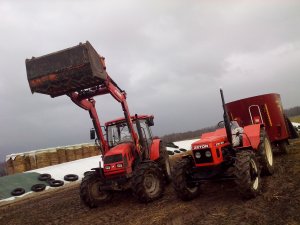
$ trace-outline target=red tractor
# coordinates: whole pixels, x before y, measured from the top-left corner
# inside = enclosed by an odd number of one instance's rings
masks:
[[[94,138],[96,134],[103,163],[100,162],[100,166],[87,173],[81,182],[80,191],[80,197],[85,204],[90,207],[96,207],[111,200],[114,191],[119,191],[131,189],[134,195],[142,202],[149,202],[159,198],[163,195],[165,183],[170,182],[170,169],[169,158],[166,149],[159,138],[153,138],[150,127],[154,125],[153,116],[141,115],[130,116],[128,106],[126,100],[126,94],[110,77],[107,73],[104,58],[99,55],[89,42],[70,48],[43,56],[26,60],[26,65],[28,80],[32,93],[36,92],[50,95],[51,97],[55,97],[66,94],[78,106],[88,111],[93,123],[94,128],[91,132],[91,137]],[[124,114],[124,118],[119,119],[112,121],[106,123],[104,129],[106,133],[105,136],[96,111],[94,97],[99,95],[110,94],[121,104]]]
[[[224,112],[224,120],[219,123],[222,128],[217,129],[216,131],[202,134],[200,140],[192,143],[192,154],[183,156],[174,166],[172,175],[173,181],[173,185],[178,197],[184,200],[191,200],[199,195],[201,183],[214,180],[234,180],[241,195],[246,198],[251,198],[259,194],[261,187],[260,175],[271,175],[274,171],[273,153],[270,141],[268,137],[263,124],[259,123],[246,126],[240,127],[237,121],[230,121],[226,108],[222,90],[220,90]]]

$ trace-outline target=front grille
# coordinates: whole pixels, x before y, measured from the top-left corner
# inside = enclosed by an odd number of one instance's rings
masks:
[[[211,155],[211,157],[207,157],[205,156],[205,152],[208,151],[211,153],[211,151],[208,147],[208,149],[195,150],[193,151],[194,157],[196,164],[204,163],[208,163],[213,162],[213,159]],[[198,152],[200,152],[201,156],[200,158],[196,158],[195,155]]]

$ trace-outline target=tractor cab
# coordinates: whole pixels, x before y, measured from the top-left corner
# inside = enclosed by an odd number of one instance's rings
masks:
[[[135,149],[134,140],[132,136],[125,118],[120,118],[115,120],[107,122],[105,125],[106,129],[106,140],[109,146],[109,150],[103,157],[103,170],[105,176],[113,176],[118,175],[131,176],[132,172],[132,167],[135,162],[139,158]],[[154,125],[153,120],[153,116],[143,115],[135,116],[131,117],[133,124],[134,133],[138,135],[138,139],[142,147],[142,153],[144,154],[149,151],[152,141],[152,133],[150,127]]]

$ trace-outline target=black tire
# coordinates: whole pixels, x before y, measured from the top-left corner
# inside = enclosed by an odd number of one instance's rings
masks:
[[[94,173],[94,171],[87,171],[85,172],[84,173],[84,177],[88,175],[89,174]]]
[[[168,155],[174,155],[174,152],[169,150],[167,150]]]
[[[187,150],[183,148],[178,149],[182,152],[186,152]]]
[[[163,178],[162,171],[159,167],[158,164],[152,161],[147,161],[149,162],[143,162],[138,165],[134,172],[132,179],[132,190],[134,195],[139,201],[144,203],[151,202],[163,196],[164,190],[164,183]]]
[[[174,150],[174,153],[180,153],[182,151],[178,150]]]
[[[163,178],[165,182],[165,184],[169,184],[171,181],[171,168],[169,159],[169,155],[166,149],[166,147],[161,144],[160,147],[159,153],[160,155],[158,160],[157,161],[158,164],[163,172]]]
[[[287,145],[286,141],[283,141],[278,143],[278,148],[281,154],[289,154],[289,149]]]
[[[274,172],[274,160],[272,146],[270,141],[265,131],[262,128],[260,136],[259,153],[259,161],[261,165],[261,175],[266,175],[268,176],[273,174]]]
[[[68,174],[64,176],[64,180],[67,181],[72,181],[70,182],[78,180],[79,176],[78,178],[78,175],[74,174]]]
[[[19,196],[24,194],[25,193],[25,189],[23,188],[15,188],[15,189],[11,191],[11,195],[14,196]]]
[[[32,191],[36,192],[40,192],[44,190],[45,190],[46,186],[45,184],[36,184],[32,186],[31,189]]]
[[[241,151],[236,154],[236,159],[234,165],[235,168],[234,173],[236,179],[235,180],[236,185],[239,192],[244,198],[248,199],[256,197],[260,192],[261,188],[260,174],[260,170],[259,165],[256,159],[255,154],[251,151]]]
[[[52,180],[48,182],[51,187],[59,187],[64,185],[64,181],[60,180]]]
[[[91,208],[95,208],[106,203],[110,202],[113,196],[113,192],[111,191],[102,191],[101,192],[100,187],[102,183],[101,179],[97,173],[95,172],[90,172],[86,174],[86,175],[82,180],[80,187],[80,197],[82,202],[87,206]]]
[[[42,181],[46,181],[51,179],[51,175],[46,173],[42,174],[40,174],[38,178],[38,180]]]
[[[191,170],[193,164],[191,160],[187,158],[184,158],[183,160],[177,161],[175,165],[174,165],[172,177],[173,179],[173,187],[176,193],[179,198],[185,201],[188,201],[193,199],[197,197],[200,193],[200,186],[199,184],[195,184],[191,182],[191,176],[190,178]]]

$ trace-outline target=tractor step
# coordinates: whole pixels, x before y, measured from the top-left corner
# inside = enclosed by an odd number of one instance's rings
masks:
[[[32,59],[26,59],[26,67],[28,80],[32,93],[36,92],[49,95],[54,97],[70,93],[71,92],[78,91],[97,86],[103,84],[107,79],[106,66],[105,68],[104,58],[100,56],[88,41],[84,44],[80,43],[79,45],[49,54],[39,57],[32,57]]]

